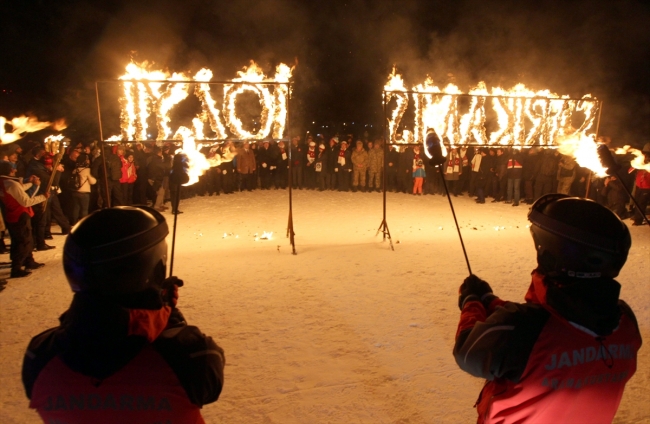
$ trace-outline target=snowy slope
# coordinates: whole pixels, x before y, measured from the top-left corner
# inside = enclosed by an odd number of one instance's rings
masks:
[[[198,326],[226,350],[226,385],[219,401],[202,409],[207,422],[224,423],[367,423],[456,423],[476,421],[473,406],[483,382],[459,371],[451,354],[458,316],[457,288],[468,273],[446,198],[439,196],[415,196],[388,193],[388,223],[396,251],[375,234],[383,217],[380,193],[294,192],[294,221],[298,255],[294,256],[285,237],[288,214],[288,192],[261,191],[182,201],[174,272],[187,282],[181,290],[179,306],[190,323]],[[48,265],[25,279],[11,280],[0,296],[0,423],[38,423],[38,416],[28,409],[20,380],[21,358],[29,338],[54,324],[72,299],[61,268],[62,237],[54,237],[58,249],[36,255]],[[527,227],[526,206],[513,207],[503,204],[478,205],[467,197],[454,198],[473,272],[490,282],[496,293],[503,298],[522,301],[535,263],[533,245]],[[644,338],[650,341],[650,228],[632,226],[633,248],[619,280],[623,283],[622,296],[635,310]],[[645,346],[640,352],[639,369],[627,388],[616,423],[637,423],[650,421],[650,352]],[[255,242],[254,235],[273,230],[273,240]]]

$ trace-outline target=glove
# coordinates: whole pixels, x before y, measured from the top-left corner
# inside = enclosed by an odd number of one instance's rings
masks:
[[[266,168],[267,166],[266,162],[265,164],[264,162],[262,165],[263,168]]]
[[[334,171],[337,172],[338,172],[338,168],[334,168]]]
[[[161,294],[162,299],[169,305],[173,307],[176,307],[178,299],[178,287],[182,287],[184,284],[183,280],[182,280],[177,277],[173,276],[164,280],[162,284],[163,288]]]
[[[480,301],[482,302],[490,297],[490,295],[493,295],[492,290],[489,284],[475,275],[473,274],[464,280],[459,289],[459,294],[458,305],[460,310],[462,311],[464,304],[469,301],[474,300]]]

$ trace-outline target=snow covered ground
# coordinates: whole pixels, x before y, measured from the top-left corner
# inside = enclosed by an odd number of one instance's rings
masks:
[[[451,354],[458,316],[457,288],[468,273],[447,201],[443,196],[416,196],[388,193],[388,225],[392,235],[395,252],[376,233],[382,219],[381,193],[294,192],[294,221],[298,256],[294,256],[285,237],[288,213],[288,192],[261,191],[191,199],[182,202],[174,270],[187,284],[180,291],[179,306],[190,323],[198,326],[226,350],[226,385],[219,401],[202,409],[207,423],[465,423],[475,422],[474,403],[483,382],[458,370]],[[39,416],[28,409],[20,378],[22,356],[30,337],[54,325],[72,298],[61,268],[62,236],[54,238],[57,249],[35,255],[48,265],[27,278],[12,280],[0,295],[0,423],[36,423]],[[453,199],[472,267],[502,298],[523,301],[536,257],[526,221],[527,206],[512,207],[504,204],[477,205],[466,196]],[[631,227],[633,246],[626,266],[621,274],[622,296],[635,310],[644,339],[650,341],[650,228]],[[616,419],[617,423],[650,422],[650,349],[642,347],[637,372],[628,385]],[[273,240],[254,240],[265,231],[273,231]]]

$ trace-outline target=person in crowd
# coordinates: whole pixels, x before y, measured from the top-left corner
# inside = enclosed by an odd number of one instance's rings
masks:
[[[317,182],[319,191],[324,191],[329,187],[330,183],[330,175],[328,171],[329,150],[326,148],[325,144],[321,142],[318,147],[319,150],[314,167],[317,177]]]
[[[134,187],[134,203],[144,205],[148,204],[149,197],[154,197],[149,195],[151,188],[148,182],[147,169],[147,164],[152,154],[152,149],[150,145],[145,145],[142,143],[136,143],[134,154],[137,178],[136,179]]]
[[[0,200],[2,201],[5,223],[11,238],[10,252],[11,266],[10,278],[20,278],[30,275],[32,270],[40,268],[45,264],[36,262],[33,256],[33,235],[31,218],[34,214],[31,206],[44,203],[49,196],[49,191],[39,195],[28,195],[27,191],[34,187],[38,188],[41,184],[40,178],[36,175],[32,175],[28,178],[29,182],[23,184],[21,178],[15,177],[17,170],[8,162],[0,160]]]
[[[335,168],[335,173],[337,174],[338,184],[338,190],[347,192],[350,188],[350,184],[352,169],[351,155],[348,149],[348,141],[343,140],[340,147],[337,160],[337,168]]]
[[[257,163],[259,167],[260,184],[261,190],[269,190],[271,186],[272,180],[272,171],[271,166],[275,167],[275,162],[273,156],[273,152],[270,148],[270,142],[268,139],[264,139],[262,144],[262,148],[258,149]]]
[[[507,177],[507,188],[506,203],[508,204],[512,203],[512,206],[518,206],[520,201],[520,197],[521,179],[523,174],[522,163],[522,155],[519,149],[515,148],[510,148],[508,153],[507,160],[506,179]]]
[[[165,205],[171,198],[172,194],[171,189],[169,182],[169,175],[171,171],[172,167],[174,153],[176,149],[175,145],[167,143],[162,146],[164,174],[163,179],[164,197],[163,201]]]
[[[399,173],[399,191],[405,193],[410,193],[412,189],[413,185],[412,168],[413,164],[414,152],[412,147],[408,145],[400,148],[404,150],[400,154],[400,160],[398,165]]]
[[[156,145],[152,150],[152,155],[149,159],[147,166],[147,170],[148,182],[155,194],[155,201],[152,207],[161,212],[166,210],[169,208],[164,205],[164,201],[165,189],[163,185],[163,180],[165,176],[165,166],[163,162],[163,156],[162,149]]]
[[[232,141],[228,141],[219,147],[217,151],[221,157],[221,162],[219,166],[219,169],[221,173],[222,185],[224,194],[232,194],[235,190],[235,168],[232,160],[235,158],[235,149]]]
[[[357,139],[355,150],[351,153],[351,158],[353,169],[352,191],[356,193],[357,189],[365,192],[366,180],[366,173],[368,165],[368,152],[364,148],[363,141]]]
[[[391,144],[387,155],[386,166],[386,178],[387,190],[393,192],[398,191],[398,168],[400,159],[399,146]]]
[[[576,177],[577,170],[578,166],[574,159],[566,155],[562,155],[558,161],[557,182],[557,192],[563,194],[570,194],[571,187]]]
[[[206,172],[207,179],[206,180],[206,190],[209,196],[215,195],[219,196],[222,189],[222,174],[219,166],[221,163],[221,157],[216,146],[210,146],[206,153],[206,158],[210,166],[210,167]]]
[[[122,177],[122,162],[116,154],[112,153],[111,149],[105,147],[105,160],[101,156],[101,148],[97,151],[100,155],[95,158],[92,162],[91,168],[91,172],[96,179],[100,182],[101,190],[97,190],[102,208],[106,205],[115,206],[123,205],[122,192],[120,181]],[[110,204],[106,198],[106,187],[108,187],[108,195],[110,198]],[[104,162],[106,162],[106,170],[104,173]],[[108,183],[105,182],[107,177]]]
[[[382,178],[382,174],[384,166],[384,151],[381,139],[378,139],[374,141],[373,147],[368,153],[368,164],[369,162],[368,171],[369,174],[368,185],[369,192],[373,190],[380,192],[383,184]]]
[[[635,199],[641,210],[640,213],[637,209],[633,218],[633,225],[637,226],[645,224],[644,215],[647,215],[647,209],[650,204],[650,172],[643,169],[636,170],[635,183]],[[650,143],[646,143],[641,151],[644,155],[644,164],[650,164]],[[629,172],[635,172],[634,168],[630,168]]]
[[[300,136],[294,136],[291,141],[291,158],[292,162],[291,167],[291,173],[292,187],[302,189],[303,185],[303,169],[305,161],[305,152],[303,147],[300,143]]]
[[[496,155],[494,161],[494,175],[492,191],[494,196],[493,203],[506,200],[507,182],[507,157],[504,153],[504,148],[496,148]]]
[[[276,160],[274,164],[275,168],[274,170],[275,174],[275,182],[274,182],[276,189],[283,189],[281,190],[287,189],[289,173],[288,175],[289,165],[289,158],[288,156],[289,152],[286,146],[285,141],[282,140],[278,142],[278,150],[276,156]]]
[[[7,159],[16,170],[16,178],[24,178],[26,170],[26,165],[20,158],[20,154],[22,153],[22,149],[18,145],[14,146],[12,145],[9,152],[7,154]]]
[[[196,327],[189,325],[177,306],[178,288],[183,286],[183,281],[176,277],[166,278],[167,236],[169,231],[164,216],[149,207],[118,207],[100,210],[84,218],[66,239],[63,258],[63,269],[74,295],[69,307],[60,318],[60,325],[47,330],[31,339],[23,360],[22,379],[29,404],[46,423],[97,422],[132,423],[203,423],[200,408],[218,400],[223,387],[225,358],[223,349]]]
[[[38,145],[32,148],[32,157],[26,169],[26,179],[35,176],[42,182],[42,185],[35,186],[29,189],[29,195],[38,194],[45,194],[46,190],[46,186],[50,178],[50,174],[45,166],[43,159],[46,153],[45,149],[42,145]],[[32,204],[31,212],[31,226],[33,233],[33,240],[37,251],[44,251],[56,248],[46,243],[45,233],[46,227],[45,202]],[[48,198],[50,194],[48,190]]]
[[[332,137],[329,142],[329,146],[327,150],[327,164],[326,166],[329,177],[329,184],[325,189],[333,190],[337,190],[337,176],[338,174],[335,170],[338,166],[339,149],[337,137]]]
[[[481,204],[485,204],[485,189],[490,177],[492,163],[486,151],[486,148],[479,148],[472,160],[472,166],[473,172],[476,172],[475,182],[477,198],[475,203]],[[478,171],[474,171],[475,168]]]
[[[124,204],[128,206],[133,204],[133,198],[134,186],[137,179],[137,173],[135,163],[135,158],[133,152],[129,152],[125,155],[123,154],[120,158],[122,162],[122,166],[121,170],[122,174],[120,181],[122,192],[122,197]]]
[[[630,307],[618,297],[622,286],[615,280],[626,261],[631,244],[628,227],[610,210],[591,200],[570,197],[563,194],[548,194],[538,199],[529,212],[530,228],[537,255],[537,263],[524,303],[507,302],[494,295],[491,285],[472,274],[460,285],[458,303],[461,312],[453,353],[459,367],[467,373],[487,380],[476,404],[479,423],[578,423],[611,422],[614,418],[626,385],[635,372],[637,365],[637,354],[642,342],[638,324]]]
[[[70,199],[71,203],[69,221],[71,225],[75,225],[77,222],[88,214],[90,201],[91,190],[91,186],[97,184],[97,179],[91,174],[90,167],[90,159],[84,152],[77,155],[74,169],[71,172],[71,179],[74,181],[73,188],[70,193]]]
[[[424,157],[421,153],[419,144],[413,147],[414,155],[412,169],[412,177],[414,182],[412,191],[414,195],[422,195],[422,190],[424,178],[426,178],[426,174],[424,164]]]
[[[609,176],[604,179],[604,186],[601,193],[605,200],[604,205],[617,215],[620,219],[624,219],[628,217],[626,205],[627,204],[628,196],[624,189],[622,181],[615,176]]]
[[[250,148],[249,142],[244,142],[243,147],[237,151],[237,171],[241,178],[241,190],[253,191],[256,185],[255,176],[256,163],[255,160],[255,153]]]
[[[69,234],[71,227],[67,216],[64,212],[59,199],[60,186],[62,173],[64,169],[63,165],[58,164],[56,169],[53,168],[53,155],[47,153],[43,158],[44,164],[50,178],[53,173],[52,184],[49,191],[50,195],[46,204],[44,222],[45,220],[44,233],[45,239],[52,239],[51,226],[53,220],[57,222],[61,229],[61,234],[65,235]]]
[[[462,172],[462,164],[461,159],[458,153],[457,149],[453,148],[454,149],[450,149],[444,170],[444,177],[447,182],[450,191],[453,196],[457,197],[459,193],[459,184],[460,176]]]
[[[459,185],[458,193],[460,194],[464,192],[469,190],[471,174],[470,169],[471,169],[470,164],[471,159],[468,153],[470,151],[465,147],[459,147],[459,156],[461,161],[462,169],[458,183]]]
[[[468,195],[471,197],[476,197],[476,179],[478,175],[479,166],[474,167],[474,166],[479,159],[476,161],[474,159],[479,153],[480,148],[475,146],[469,150],[471,154],[468,153],[468,158],[471,156],[469,160],[470,173],[468,191]]]
[[[535,175],[538,169],[539,151],[538,147],[532,147],[522,156],[523,164],[522,178],[524,183],[524,203],[529,204],[533,204],[535,198],[534,191]]]
[[[316,188],[316,174],[315,167],[317,155],[316,148],[316,144],[310,137],[309,139],[308,148],[305,153],[304,169],[303,174],[304,181],[304,185],[308,190],[312,190]]]
[[[545,149],[541,155],[538,162],[538,168],[535,174],[534,195],[536,200],[542,196],[553,192],[553,183],[556,179],[557,175],[558,163],[556,152],[554,149]]]

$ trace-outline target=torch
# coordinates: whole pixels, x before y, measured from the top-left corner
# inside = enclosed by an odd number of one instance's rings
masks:
[[[623,182],[623,181],[617,172],[621,169],[621,165],[617,163],[615,158],[609,148],[604,144],[600,144],[597,148],[598,156],[602,165],[606,169],[606,173],[611,176],[616,176],[634,204],[636,208],[648,225],[650,226],[650,222],[645,213],[635,199],[627,186]]]
[[[57,168],[59,165],[63,155],[63,146],[66,139],[62,139],[58,145],[58,151],[54,161],[52,171],[48,182],[45,188],[44,193],[48,193],[52,185],[57,172]],[[43,214],[47,207],[48,202],[47,198],[43,203]]]
[[[443,153],[443,149],[446,150],[440,139],[434,130],[431,128],[427,130],[427,136],[425,142],[425,153],[430,158],[430,165],[440,168],[440,174],[450,206],[457,230],[467,266],[470,275],[472,275],[472,271],[462,237],[459,225],[458,223],[453,205],[443,173],[441,165],[445,162],[447,154]]]

